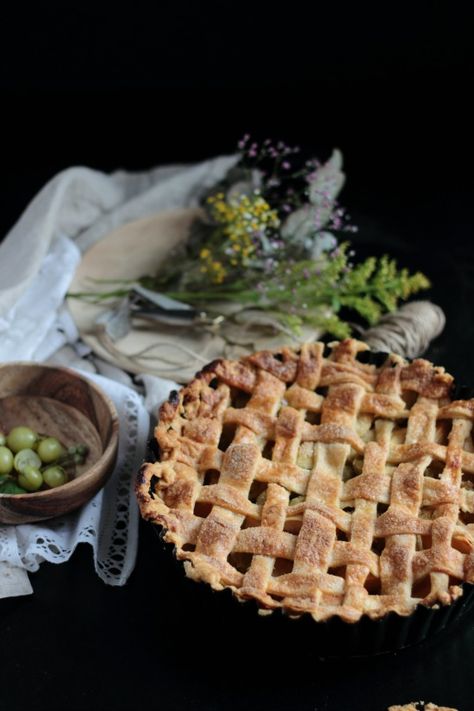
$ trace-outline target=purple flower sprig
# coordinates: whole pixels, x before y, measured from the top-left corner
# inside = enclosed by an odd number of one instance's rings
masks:
[[[274,142],[268,138],[262,142],[258,142],[251,139],[250,134],[246,133],[238,143],[238,149],[241,155],[240,166],[251,170],[257,168],[262,175],[263,191],[267,196],[279,192],[285,196],[289,185],[302,178],[308,173],[308,166],[301,167],[298,155],[301,151],[300,146],[291,146],[282,141]],[[296,192],[294,187],[284,202],[295,207]],[[301,185],[298,192],[302,191]]]

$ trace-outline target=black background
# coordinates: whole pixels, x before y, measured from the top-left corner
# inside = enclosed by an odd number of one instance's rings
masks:
[[[472,20],[461,3],[333,4],[292,2],[281,9],[270,3],[164,2],[155,5],[138,2],[124,4],[73,2],[19,3],[2,12],[0,73],[2,93],[0,235],[4,236],[36,191],[58,171],[78,163],[109,172],[116,169],[141,170],[167,162],[189,162],[232,151],[246,130],[256,137],[284,139],[325,160],[336,145],[344,152],[347,183],[340,198],[361,228],[353,243],[361,255],[389,252],[410,269],[422,269],[434,283],[428,295],[445,309],[448,326],[427,353],[463,382],[472,383],[474,268],[472,182],[473,171],[471,42]],[[32,578],[34,596],[0,602],[0,703],[7,709],[219,709],[224,708],[382,711],[391,703],[423,698],[472,710],[471,647],[474,637],[472,617],[454,632],[426,646],[379,658],[340,663],[316,661],[312,648],[289,648],[284,636],[273,646],[239,622],[241,613],[185,580],[149,526],[141,525],[138,564],[125,588],[107,588],[94,574],[89,549],[80,547],[70,563],[59,566],[44,564]]]

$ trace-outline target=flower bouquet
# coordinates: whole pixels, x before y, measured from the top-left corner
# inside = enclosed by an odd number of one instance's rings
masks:
[[[398,269],[395,261],[388,256],[371,257],[359,262],[348,237],[358,231],[337,199],[345,181],[341,153],[336,149],[324,165],[315,159],[305,160],[298,148],[266,140],[257,145],[247,134],[239,143],[238,160],[223,179],[203,195],[201,216],[193,222],[188,238],[171,251],[157,272],[129,283],[123,281],[104,291],[72,294],[98,301],[113,298],[126,298],[112,315],[116,325],[118,316],[128,322],[133,314],[161,319],[172,314],[177,323],[217,331],[227,344],[238,349],[266,347],[275,342],[297,342],[315,338],[326,332],[340,339],[349,336],[355,323],[376,324],[384,312],[395,311],[400,301],[429,286],[428,279],[421,273],[409,274],[407,269]]]

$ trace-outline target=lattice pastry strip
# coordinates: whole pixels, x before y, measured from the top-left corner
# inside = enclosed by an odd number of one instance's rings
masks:
[[[374,556],[372,550],[378,501],[383,497],[383,493],[389,484],[388,477],[385,473],[385,463],[387,451],[376,442],[368,442],[364,454],[364,463],[361,475],[347,482],[346,493],[354,496],[354,510],[352,517],[350,536],[351,545],[358,551]],[[371,571],[370,564],[358,563],[350,563],[347,567],[344,606],[354,609],[356,618],[366,608],[370,588],[365,585],[370,575],[372,587],[377,591],[380,573],[377,559],[375,571]],[[371,605],[372,609],[376,608],[375,600]],[[356,487],[351,487],[351,483],[357,483]]]
[[[379,367],[358,357],[368,346],[350,338],[325,350],[324,344],[306,344],[296,351],[286,347],[277,353],[262,351],[240,361],[216,361],[205,368],[189,385],[162,407],[155,436],[161,452],[160,461],[143,467],[136,483],[142,516],[165,527],[165,537],[176,545],[178,557],[185,560],[186,573],[219,589],[228,585],[241,599],[254,598],[266,609],[282,607],[292,614],[310,612],[317,620],[337,615],[350,622],[365,614],[377,618],[392,610],[408,615],[421,600],[426,604],[448,603],[461,593],[460,583],[474,580],[474,488],[473,401],[449,401],[452,377],[421,358],[411,363],[392,355]]]

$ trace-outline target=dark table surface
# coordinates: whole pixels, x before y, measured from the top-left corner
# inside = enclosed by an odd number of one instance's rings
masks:
[[[318,711],[383,711],[390,704],[426,699],[468,711],[474,708],[473,653],[474,615],[428,644],[379,657],[324,662],[310,645],[292,649],[284,635],[270,642],[248,622],[248,613],[238,604],[184,578],[169,549],[165,549],[150,525],[141,523],[137,564],[127,584],[121,588],[106,587],[94,573],[90,548],[81,544],[66,565],[44,564],[31,578],[34,595],[0,601],[0,708],[10,711],[133,709],[296,709]],[[469,181],[459,171],[466,161],[464,140],[451,133],[437,154],[422,132],[398,142],[387,139],[380,145],[367,128],[361,139],[346,131],[338,141],[337,131],[326,124],[328,136],[321,152],[327,152],[333,143],[340,144],[347,157],[349,181],[343,197],[361,228],[356,240],[360,254],[391,252],[402,265],[425,271],[434,284],[427,296],[442,306],[448,319],[445,331],[431,346],[426,356],[452,372],[459,381],[474,384],[471,361],[474,350],[472,307],[474,300],[474,256]],[[89,144],[54,143],[52,153],[39,146],[39,135],[27,138],[31,162],[20,167],[13,159],[1,218],[4,233],[39,186],[58,169],[81,161],[109,171],[120,166],[136,169],[173,159],[190,160],[232,150],[232,142],[217,137],[198,146],[192,135],[167,144],[165,138],[145,156],[143,145],[108,143],[104,126],[104,143],[95,138],[96,158]],[[302,140],[314,147],[307,121]],[[290,141],[297,136],[298,126],[294,125],[284,136]]]

